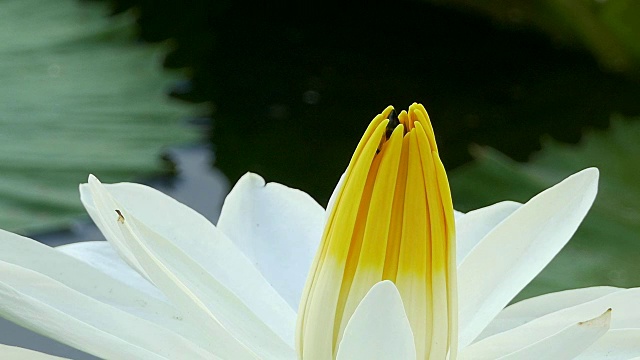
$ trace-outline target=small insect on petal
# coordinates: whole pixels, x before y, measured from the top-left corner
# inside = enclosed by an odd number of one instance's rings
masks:
[[[123,224],[124,224],[125,219],[120,210],[116,209],[115,212],[116,212],[118,216],[117,221]]]

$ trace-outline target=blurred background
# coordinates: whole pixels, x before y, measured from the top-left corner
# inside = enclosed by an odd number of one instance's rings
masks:
[[[358,6],[327,2],[277,2],[98,0],[90,1],[0,0],[0,228],[31,236],[50,245],[101,238],[91,227],[79,201],[76,188],[92,172],[104,182],[134,181],[148,183],[191,205],[215,222],[223,199],[231,184],[247,171],[308,192],[324,206],[368,122],[388,105],[405,110],[413,101],[425,104],[436,131],[441,156],[449,174],[456,209],[466,211],[506,199],[522,201],[584,167],[597,166],[601,169],[600,193],[592,210],[570,244],[518,298],[570,288],[597,285],[640,286],[640,32],[640,3],[630,0],[520,0],[474,1],[412,0]],[[80,358],[84,356],[11,328],[0,327],[0,342],[29,347],[43,347],[52,353]]]

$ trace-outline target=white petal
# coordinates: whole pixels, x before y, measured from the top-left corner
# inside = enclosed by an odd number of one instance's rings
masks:
[[[472,211],[465,214],[456,212],[456,248],[457,264],[460,265],[464,259],[470,252],[489,232],[521,206],[522,204],[510,201],[505,201]]]
[[[612,309],[610,327],[611,329],[640,328],[640,314],[637,310],[640,302],[640,288],[635,288],[615,292],[578,305],[553,312],[528,322],[523,325],[481,340],[464,349],[465,354],[475,354],[484,349],[513,349],[513,344],[522,345],[523,340],[532,343],[559,332],[568,326],[585,320],[597,317],[608,309]]]
[[[168,299],[155,286],[124,262],[114,248],[106,241],[88,241],[68,244],[60,246],[55,249],[73,257],[88,264],[109,276],[132,287],[142,291],[167,303]]]
[[[337,356],[337,360],[414,360],[416,356],[414,340],[410,326],[399,292],[393,283],[389,281],[382,281],[373,286],[360,303],[346,326],[342,340],[339,345]]]
[[[478,340],[512,329],[542,316],[567,308],[592,301],[612,293],[625,290],[620,288],[610,287],[591,287],[585,288],[562,291],[547,294],[524,300],[509,306],[500,312],[496,318],[486,327],[477,340]]]
[[[619,360],[625,360],[634,358],[640,356],[640,328],[635,328],[631,329],[617,329],[609,331],[575,359],[584,360],[598,360],[602,359]]]
[[[63,358],[31,350],[18,347],[0,344],[0,358],[7,360],[62,360],[67,358]]]
[[[124,240],[119,245],[126,246],[152,281],[172,302],[191,315],[200,317],[200,324],[205,327],[210,337],[229,347],[226,352],[236,358],[271,358],[286,359],[294,356],[293,347],[294,312],[270,286],[224,235],[204,218],[192,212],[185,206],[165,197],[157,202],[156,214],[168,210],[175,219],[167,219],[172,225],[159,226],[156,219],[153,224],[162,234],[155,231],[128,210],[126,199],[120,204],[95,177],[90,177],[89,186],[100,221],[110,227],[112,232]],[[120,211],[125,219],[118,219],[115,209]]]
[[[611,320],[611,309],[609,309],[597,317],[587,321],[580,322],[570,325],[555,333],[550,333],[540,339],[540,333],[532,333],[526,336],[506,336],[498,337],[479,342],[464,350],[460,357],[461,360],[472,359],[528,360],[547,359],[571,359],[580,354],[606,333],[609,328]]]
[[[547,265],[569,240],[586,214],[594,200],[597,190],[598,171],[594,168],[589,168],[571,176],[555,186],[537,195],[509,216],[486,235],[472,250],[458,268],[460,341],[461,347],[469,344],[508,303],[521,290]]]
[[[105,358],[141,358],[158,359],[186,354],[208,358],[214,358],[201,347],[210,346],[210,340],[190,324],[186,316],[170,305],[128,286],[69,256],[32,240],[0,230],[0,316],[39,333],[86,352]]]
[[[309,269],[321,238],[324,225],[324,209],[306,193],[275,183],[266,184],[259,175],[248,173],[240,179],[225,200],[217,227],[228,236],[252,261],[260,271],[293,308],[297,309]]]
[[[217,228],[197,212],[155,189],[140,184],[122,183],[102,185],[115,200],[124,209],[168,242],[198,266],[202,268],[224,287],[229,290],[260,319],[282,338],[293,344],[295,324],[295,312],[259,272],[251,261]],[[130,256],[129,264],[137,264],[136,269],[147,278],[149,277],[132,252],[130,245],[123,241],[115,209],[107,210],[105,215],[100,215],[97,210],[88,184],[82,184],[81,189],[81,196],[83,203],[110,242],[122,256]]]
[[[147,279],[150,279],[142,267],[138,262],[133,254],[123,242],[124,239],[119,236],[118,232],[114,232],[115,228],[103,222],[94,202],[93,197],[89,188],[88,184],[81,184],[79,187],[81,197],[81,201],[91,218],[103,235],[126,263]],[[140,191],[131,191],[142,185],[127,183],[121,183],[119,184],[105,184],[116,194],[122,194],[117,198],[131,199],[131,203],[144,205],[146,203],[151,203],[151,201],[140,201],[138,195],[146,191],[140,188]],[[152,214],[159,212],[155,208]],[[136,207],[136,204],[130,207]]]

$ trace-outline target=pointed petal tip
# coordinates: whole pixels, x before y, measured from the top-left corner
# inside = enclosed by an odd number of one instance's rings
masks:
[[[80,183],[79,186],[79,190],[82,196],[83,191],[84,191],[88,190],[91,184],[99,181],[98,179],[94,174],[90,173],[88,176],[87,181],[86,183]]]
[[[574,181],[584,183],[585,187],[589,187],[594,186],[597,190],[597,186],[599,181],[599,169],[595,167],[589,167],[575,173],[569,176],[561,182],[569,182]]]
[[[568,177],[565,181],[575,181],[580,183],[585,191],[588,194],[594,199],[590,200],[593,201],[598,192],[599,176],[599,169],[595,167],[589,167],[572,175]]]
[[[535,198],[550,190],[557,190],[557,188],[561,188],[572,189],[572,191],[577,191],[584,194],[592,203],[598,193],[599,171],[597,167],[589,167],[575,173],[567,177],[563,180],[534,197]]]
[[[263,187],[267,184],[266,183],[263,177],[255,173],[251,172],[247,172],[238,180],[236,185],[241,183],[246,182],[253,186],[259,187]]]
[[[89,174],[88,178],[88,182],[89,184],[96,183],[100,183],[100,182],[96,176],[92,174]]]
[[[568,177],[557,184],[541,192],[511,214],[508,221],[503,221],[501,226],[496,226],[483,241],[484,247],[476,246],[462,262],[458,274],[461,305],[461,323],[466,326],[461,328],[463,345],[468,345],[514,296],[549,263],[571,238],[591,207],[597,195],[599,170],[591,166]],[[482,268],[493,252],[492,248],[500,248],[508,252],[510,256],[503,256],[493,264],[493,271],[501,266],[501,271],[494,276],[486,276],[488,269],[484,273],[484,279],[480,281],[473,269]],[[519,266],[511,260],[519,258],[527,258],[526,266]],[[508,234],[519,234],[518,247],[514,247],[513,236]],[[475,306],[481,303],[484,310],[480,311]],[[548,227],[552,218],[555,225]],[[474,301],[478,301],[476,305],[468,306]],[[506,276],[497,274],[505,274],[508,270],[510,275]]]
[[[577,173],[575,174],[582,174],[585,176],[587,176],[592,179],[596,181],[599,179],[599,169],[596,167],[588,167]]]
[[[381,116],[383,119],[387,119],[389,115],[394,109],[395,108],[391,105],[389,105],[377,116]]]

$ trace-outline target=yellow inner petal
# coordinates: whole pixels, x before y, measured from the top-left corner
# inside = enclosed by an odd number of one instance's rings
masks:
[[[418,359],[442,359],[451,351],[451,358],[455,357],[456,322],[457,306],[455,283],[455,251],[453,210],[446,174],[438,155],[432,127],[423,105],[413,104],[408,112],[402,111],[396,118],[392,106],[386,109],[372,121],[355,151],[329,216],[321,244],[309,275],[300,307],[297,332],[298,356],[302,359],[334,359],[345,327],[356,308],[372,286],[382,280],[392,280],[400,292],[414,334]]]

